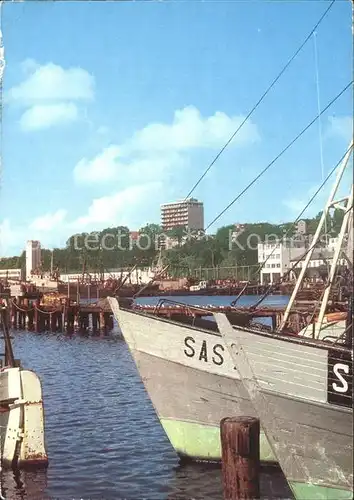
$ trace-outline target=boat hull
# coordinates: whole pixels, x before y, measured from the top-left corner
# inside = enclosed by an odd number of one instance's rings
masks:
[[[220,422],[222,418],[240,415],[253,415],[254,411],[247,394],[236,372],[231,358],[219,334],[175,323],[148,315],[115,308],[111,301],[112,308],[129,348],[142,380],[162,426],[173,447],[181,458],[192,460],[221,461]],[[261,460],[274,463],[274,457],[266,439],[262,434],[260,446]]]
[[[48,467],[48,460],[44,440],[44,417],[41,382],[34,372],[17,368],[5,368],[0,371],[0,431],[2,464],[7,467],[25,468],[30,467]]]
[[[262,418],[262,423],[265,427],[268,435],[276,436],[277,444],[277,454],[285,475],[294,493],[295,498],[299,500],[317,499],[322,500],[352,498],[353,492],[353,459],[352,455],[353,431],[353,422],[350,410],[338,407],[332,409],[326,405],[297,400],[281,395],[262,392],[267,399],[269,418]]]
[[[305,341],[251,332],[245,329],[232,328],[225,315],[217,314],[215,316],[220,330],[245,386],[274,452],[297,500],[331,500],[352,498],[353,490],[353,444],[352,383],[352,361],[350,351],[319,342]]]

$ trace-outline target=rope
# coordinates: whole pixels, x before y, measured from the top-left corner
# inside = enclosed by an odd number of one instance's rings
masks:
[[[302,49],[314,33],[320,24],[326,16],[331,8],[333,7],[335,0],[333,0],[329,6],[322,15],[317,23],[300,46],[288,61],[277,76],[270,85],[250,111],[242,122],[226,143],[216,156],[202,175],[195,184],[186,197],[185,200],[191,195],[218,159],[231,142],[261,103],[286,70]]]
[[[296,224],[301,218],[304,213],[313,201],[324,186],[336,170],[347,154],[352,148],[351,145],[342,156],[326,177],[318,188],[308,202],[301,211],[291,226],[286,232],[284,236],[283,234],[282,240],[286,239],[290,234],[294,228]],[[267,262],[271,257],[277,249],[279,247],[275,247],[272,251],[268,256],[257,269],[257,270],[253,275],[257,275],[264,267]],[[284,280],[284,278],[288,276],[293,269],[292,267],[283,275],[281,279],[277,284],[281,284]],[[303,258],[307,253],[307,252],[301,257]]]
[[[206,228],[205,231],[207,231],[233,204],[240,199],[245,192],[262,177],[281,156],[312,126],[324,113],[333,104],[350,88],[353,83],[353,79],[330,101],[322,111],[318,114],[297,134],[295,138],[291,140],[288,144],[257,176],[235,197],[212,221]]]
[[[39,308],[38,306],[34,305],[32,308],[24,309],[17,305],[15,301],[14,303],[14,299],[11,299],[11,303],[20,311],[24,313],[31,312],[32,310],[36,310],[41,313],[50,315],[57,312],[62,312],[63,309],[61,308],[57,308],[52,311],[45,311]]]
[[[320,99],[319,73],[318,62],[317,36],[317,34],[315,31],[313,34],[314,45],[315,67],[316,86],[317,96],[317,109],[319,115],[321,108]],[[323,151],[322,128],[322,121],[319,116],[318,123],[319,142],[320,154],[321,172],[322,178],[322,182],[324,178],[324,158]],[[326,239],[326,244],[328,243],[327,238],[327,218],[324,224]]]

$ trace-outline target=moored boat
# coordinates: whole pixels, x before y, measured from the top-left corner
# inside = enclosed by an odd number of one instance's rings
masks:
[[[113,312],[122,331],[143,382],[162,425],[173,447],[180,456],[200,460],[221,460],[219,429],[220,420],[226,416],[256,415],[249,396],[242,383],[237,367],[213,321],[204,321],[203,326],[197,326],[191,321],[175,321],[134,309],[122,308],[116,298],[108,298]],[[280,335],[276,324],[261,336],[262,329],[253,325],[243,325],[243,331],[250,333],[255,350],[264,348],[267,356],[275,356],[273,364],[267,363],[266,355],[260,362],[271,385],[277,382],[284,390],[293,391],[295,396],[300,387],[304,396],[324,398],[323,360],[330,345],[342,337],[346,329],[341,316],[335,321],[323,321],[328,310],[321,308],[319,315],[315,307],[312,316],[315,320],[300,329],[283,328]],[[268,348],[277,337],[295,339],[288,347],[286,354],[287,363],[283,366],[276,363],[278,353]],[[261,434],[260,452],[261,460],[273,462],[276,458],[265,435]],[[312,357],[312,347],[324,341],[326,348],[319,348],[320,354]],[[304,265],[294,290],[297,294],[306,267]],[[337,181],[341,179],[349,155],[338,172]],[[308,262],[316,242],[315,238],[304,260]],[[325,212],[316,231],[319,236],[326,214]],[[327,204],[331,207],[336,190],[333,190]],[[305,363],[299,363],[305,351],[309,356]],[[328,304],[329,291],[326,287],[325,292]],[[289,320],[291,312],[287,309],[285,313]],[[234,326],[236,331],[242,330],[241,325]],[[348,221],[343,220],[343,231]],[[295,317],[299,320],[299,315],[295,312]],[[320,363],[317,371],[318,358]]]
[[[206,320],[204,328],[181,323],[136,310],[122,308],[116,298],[109,298],[110,305],[129,348],[143,382],[162,425],[173,447],[180,457],[196,460],[217,461],[221,459],[219,428],[220,420],[225,416],[239,414],[249,414],[252,408],[249,399],[220,334],[216,331],[214,322]],[[261,440],[261,460],[274,462],[274,458],[266,441],[262,435]]]
[[[306,271],[306,260],[277,333],[268,334],[263,332],[256,334],[246,328],[232,327],[225,315],[217,313],[215,318],[228,350],[238,371],[273,452],[279,463],[297,500],[337,500],[353,498],[353,297],[349,297],[349,305],[345,321],[342,313],[325,315],[328,299],[336,274],[340,254],[344,253],[353,273],[352,232],[353,200],[353,184],[349,196],[342,199],[343,205],[334,201],[335,188],[325,209],[322,221],[331,205],[344,209],[344,216],[327,282],[313,324],[302,331],[302,339],[281,335],[286,327],[297,290]],[[346,255],[342,248],[346,231],[348,235]]]
[[[18,360],[14,358],[8,327],[8,311],[6,306],[0,304],[1,324],[3,336],[4,352],[0,354],[0,437],[1,465],[16,468],[39,467],[48,467],[48,458],[45,447],[44,434],[44,414],[41,382],[35,372],[23,368]]]
[[[260,333],[256,343],[254,333],[241,328],[233,328],[223,314],[217,313],[215,317],[230,354],[240,375],[275,456],[282,469],[297,500],[337,500],[353,498],[353,353],[352,349],[353,323],[353,314],[348,314],[345,333],[339,341],[332,343],[304,338],[277,336]],[[233,394],[237,393],[240,388],[236,387]]]

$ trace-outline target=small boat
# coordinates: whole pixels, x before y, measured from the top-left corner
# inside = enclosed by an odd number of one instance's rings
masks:
[[[44,417],[41,382],[37,375],[33,371],[22,368],[19,360],[14,358],[8,326],[8,309],[7,304],[0,304],[0,323],[3,335],[0,339],[3,339],[4,352],[0,353],[0,436],[1,466],[17,468],[40,467],[48,467],[48,457],[45,449],[44,436]]]

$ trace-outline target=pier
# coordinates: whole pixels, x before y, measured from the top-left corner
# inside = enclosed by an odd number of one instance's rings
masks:
[[[82,304],[74,302],[67,298],[61,299],[52,303],[41,303],[40,298],[32,299],[21,297],[10,298],[10,324],[13,329],[25,329],[27,328],[36,332],[46,331],[57,332],[67,330],[72,330],[76,328],[84,331],[90,328],[95,331],[100,330],[109,330],[113,329],[113,315],[106,300],[101,300],[94,304]]]

